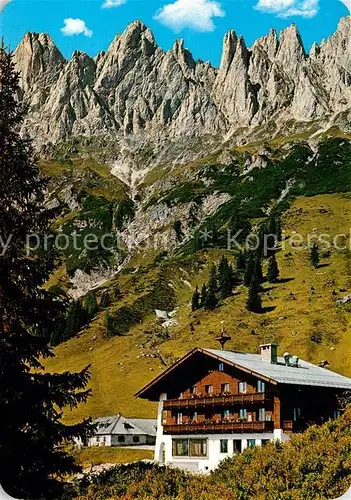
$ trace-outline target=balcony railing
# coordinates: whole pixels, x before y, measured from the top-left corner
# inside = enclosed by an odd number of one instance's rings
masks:
[[[164,424],[163,429],[165,434],[196,434],[219,433],[226,433],[234,432],[238,433],[251,432],[272,432],[274,428],[274,421],[262,421],[249,422],[245,421],[243,422],[219,422],[221,423],[213,422],[187,423],[183,424]]]
[[[176,408],[214,406],[228,406],[257,403],[266,403],[272,401],[272,395],[265,393],[254,393],[250,394],[246,394],[211,396],[202,397],[196,396],[184,399],[180,399],[166,400],[163,406],[165,410]]]
[[[282,423],[282,427],[284,431],[293,431],[294,427],[294,423],[293,420],[283,420]]]

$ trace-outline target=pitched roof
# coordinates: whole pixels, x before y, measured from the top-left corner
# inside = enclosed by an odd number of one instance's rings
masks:
[[[273,384],[285,384],[333,388],[340,389],[351,389],[351,379],[329,370],[312,364],[300,359],[298,367],[292,367],[285,364],[284,358],[280,357],[275,365],[262,360],[261,355],[221,350],[199,348],[195,348],[189,352],[138,392],[135,396],[138,397],[148,398],[153,392],[153,399],[155,401],[154,394],[158,384],[164,385],[166,380],[178,367],[181,371],[181,365],[195,355],[202,354],[212,357],[269,382]],[[166,392],[162,390],[159,392]]]
[[[157,421],[153,419],[142,419],[126,418],[121,415],[116,415],[118,416],[102,417],[93,421],[97,426],[95,434],[98,435],[143,435],[156,436],[156,427]]]
[[[251,371],[266,378],[268,378],[280,384],[288,384],[346,389],[351,389],[351,379],[329,370],[310,363],[303,360],[299,360],[299,367],[286,366],[284,358],[280,357],[275,365],[262,360],[260,355],[208,349],[203,349],[203,351],[216,356],[230,363]]]

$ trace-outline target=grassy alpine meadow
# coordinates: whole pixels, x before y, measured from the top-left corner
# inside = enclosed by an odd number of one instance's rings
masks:
[[[350,251],[331,249],[330,253],[321,254],[321,266],[316,270],[311,265],[308,251],[303,245],[283,248],[276,253],[280,272],[280,281],[275,284],[264,283],[262,296],[263,306],[271,308],[264,314],[247,313],[246,306],[247,288],[241,285],[213,311],[200,310],[193,313],[190,306],[193,289],[207,281],[212,263],[218,263],[224,251],[217,249],[204,250],[184,260],[170,259],[154,265],[155,254],[141,254],[131,261],[123,272],[104,286],[112,290],[118,284],[121,291],[119,298],[113,298],[108,310],[117,315],[121,308],[138,306],[143,320],[125,327],[124,334],[109,338],[106,334],[104,312],[99,312],[90,324],[80,334],[55,348],[55,357],[44,362],[49,371],[77,370],[90,364],[92,376],[90,383],[93,394],[87,403],[65,414],[66,421],[73,422],[85,415],[95,417],[119,413],[136,417],[155,417],[156,404],[134,398],[135,392],[161,372],[175,359],[195,346],[214,347],[214,335],[219,332],[221,320],[225,320],[226,329],[233,339],[228,343],[228,349],[255,353],[260,342],[280,341],[280,352],[289,351],[297,354],[303,359],[316,363],[326,359],[331,369],[350,377],[351,373],[349,360],[351,355],[350,312],[347,305],[337,307],[336,300],[346,295],[349,284]],[[344,245],[349,246],[349,217],[351,202],[348,194],[324,194],[310,197],[297,197],[283,216],[283,231],[287,238],[298,232],[304,236],[318,232],[332,235],[345,234]],[[160,335],[151,300],[142,298],[159,289],[158,280],[162,276],[164,308],[176,309],[177,325],[169,329],[168,336]],[[235,261],[235,256],[226,250],[229,260]]]

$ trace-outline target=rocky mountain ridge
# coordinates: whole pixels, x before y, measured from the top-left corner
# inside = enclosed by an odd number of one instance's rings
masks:
[[[101,52],[93,59],[83,52],[75,51],[70,60],[66,61],[50,37],[45,34],[27,33],[15,51],[14,56],[17,69],[21,72],[21,97],[29,106],[30,112],[22,130],[31,135],[38,143],[53,142],[71,136],[132,137],[135,142],[146,137],[155,143],[160,139],[210,135],[225,139],[235,132],[243,135],[245,131],[261,125],[303,123],[318,120],[338,125],[345,129],[349,128],[351,101],[350,50],[351,28],[350,16],[341,20],[335,33],[319,45],[314,44],[309,54],[305,53],[301,38],[294,24],[281,32],[280,36],[272,29],[267,36],[258,39],[250,49],[246,47],[244,39],[231,30],[224,38],[222,59],[219,69],[201,61],[195,61],[181,39],[177,40],[171,50],[166,52],[157,46],[153,34],[143,23],[136,21],[129,25],[122,35],[117,35],[106,52]]]

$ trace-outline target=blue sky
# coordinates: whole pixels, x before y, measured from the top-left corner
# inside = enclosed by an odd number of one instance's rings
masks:
[[[82,50],[93,56],[100,50],[106,50],[113,37],[124,30],[127,24],[139,18],[153,31],[159,45],[165,49],[170,49],[176,38],[185,38],[185,44],[192,52],[195,58],[209,60],[217,66],[220,60],[223,36],[229,29],[233,29],[244,37],[249,47],[256,38],[267,33],[272,26],[279,31],[293,22],[297,24],[307,51],[312,43],[330,35],[335,29],[340,18],[349,14],[348,8],[351,4],[351,0],[0,0],[0,32],[13,49],[27,31],[48,32],[67,59],[75,49]]]

